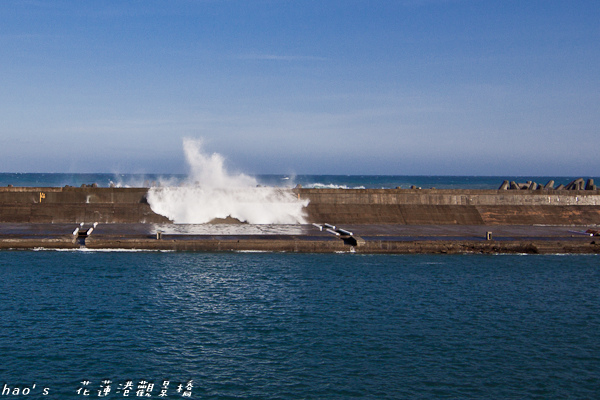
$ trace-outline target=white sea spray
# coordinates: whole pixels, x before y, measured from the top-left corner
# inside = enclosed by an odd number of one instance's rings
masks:
[[[253,224],[292,224],[305,223],[305,208],[309,200],[302,200],[290,189],[259,186],[256,179],[244,174],[233,174],[226,171],[224,159],[220,154],[214,153],[210,155],[203,152],[201,140],[186,139],[183,144],[185,157],[190,170],[188,177],[180,186],[174,186],[162,181],[159,187],[150,187],[147,199],[153,211],[168,218],[176,223],[195,224],[207,223],[217,218],[222,219],[229,217]]]

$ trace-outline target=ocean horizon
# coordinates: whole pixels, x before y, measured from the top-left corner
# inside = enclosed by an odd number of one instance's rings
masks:
[[[555,185],[566,184],[583,176],[474,176],[434,175],[324,175],[307,174],[301,175],[277,174],[261,174],[257,175],[248,175],[260,185],[278,187],[294,187],[298,185],[307,188],[331,188],[350,189],[359,188],[378,189],[385,188],[389,189],[398,187],[407,189],[413,186],[425,189],[433,188],[444,189],[482,189],[493,190],[498,189],[504,180],[515,181],[521,183],[532,181],[544,184],[551,180],[555,181]],[[140,174],[132,173],[124,174],[102,173],[0,173],[0,186],[47,187],[56,187],[89,185],[94,183],[100,187],[107,187],[111,186],[126,187],[174,186],[186,183],[195,183],[196,179],[185,174]],[[600,181],[600,177],[589,177],[584,178]]]

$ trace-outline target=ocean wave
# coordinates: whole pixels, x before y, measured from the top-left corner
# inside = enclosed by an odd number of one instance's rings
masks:
[[[312,183],[304,186],[303,187],[311,189],[364,189],[367,187],[363,186],[360,186],[350,187],[346,185],[328,184],[316,183]]]
[[[190,171],[188,178],[182,185],[172,186],[167,183],[149,189],[147,200],[153,211],[179,224],[198,224],[207,223],[215,219],[232,218],[252,224],[300,224],[305,223],[304,207],[308,206],[308,200],[300,199],[289,189],[260,186],[255,178],[242,174],[231,174],[225,169],[223,157],[216,153],[210,155],[203,153],[200,140],[185,139],[184,144],[184,152]]]

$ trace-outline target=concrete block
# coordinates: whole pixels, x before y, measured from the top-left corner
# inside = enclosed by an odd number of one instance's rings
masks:
[[[590,178],[590,180],[589,178],[585,187],[585,190],[595,190],[592,188],[596,185],[594,185],[594,180]]]

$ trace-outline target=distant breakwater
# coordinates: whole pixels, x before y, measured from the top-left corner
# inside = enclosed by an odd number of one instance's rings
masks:
[[[587,181],[583,178],[578,178],[565,185],[561,184],[555,187],[555,180],[550,180],[545,184],[538,183],[533,181],[528,181],[524,183],[518,183],[514,181],[510,181],[506,180],[500,185],[499,190],[555,190],[559,191],[564,190],[576,190],[580,191],[584,190],[589,191],[596,191],[598,188],[593,179],[589,178]]]

